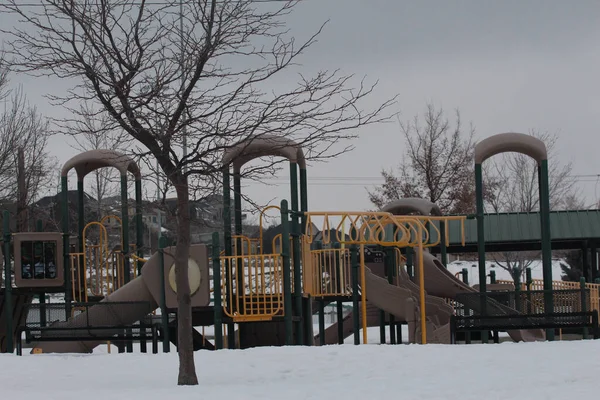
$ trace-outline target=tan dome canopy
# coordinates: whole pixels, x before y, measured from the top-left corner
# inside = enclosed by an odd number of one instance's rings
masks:
[[[494,135],[483,140],[476,145],[474,154],[475,164],[481,164],[487,159],[497,154],[508,152],[515,152],[530,156],[540,164],[542,160],[547,160],[547,152],[545,144],[539,139],[533,136],[520,133],[511,133],[513,132]]]
[[[299,144],[288,138],[280,136],[270,135],[261,135],[256,137],[246,139],[227,149],[224,154],[223,159],[223,165],[227,166],[233,163],[234,169],[239,171],[244,164],[254,159],[265,156],[276,156],[283,157],[298,164],[301,169],[306,169],[306,163],[304,153]]]
[[[103,149],[97,149],[84,152],[77,155],[68,160],[64,165],[61,172],[61,176],[67,176],[70,170],[74,168],[78,176],[78,180],[82,180],[89,173],[100,168],[107,167],[113,167],[119,170],[121,175],[126,175],[128,171],[134,175],[136,179],[141,179],[141,175],[139,167],[131,157],[113,150]]]
[[[426,199],[420,198],[405,198],[393,201],[384,206],[381,211],[390,213],[396,215],[406,215],[415,212],[425,216],[431,215],[438,216],[442,215],[440,208],[435,204]]]

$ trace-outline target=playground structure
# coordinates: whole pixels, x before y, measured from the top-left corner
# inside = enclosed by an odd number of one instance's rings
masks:
[[[535,314],[549,319],[556,309],[598,314],[598,285],[587,283],[565,285],[552,280],[550,260],[551,246],[546,153],[543,143],[527,135],[510,133],[497,135],[480,142],[475,151],[479,285],[474,289],[446,270],[451,228],[460,232],[461,245],[465,247],[465,223],[470,216],[444,216],[436,205],[422,199],[400,199],[375,212],[342,212],[308,211],[306,160],[301,146],[286,138],[264,135],[240,143],[224,152],[223,163],[224,241],[222,247],[215,232],[211,252],[206,245],[193,245],[190,250],[189,270],[194,326],[214,326],[214,345],[194,329],[195,348],[245,348],[264,345],[303,345],[340,343],[351,334],[356,344],[368,343],[367,326],[380,325],[382,342],[388,324],[392,343],[400,340],[399,324],[407,324],[409,343],[451,343],[455,316],[479,315],[508,319]],[[0,321],[1,350],[11,352],[30,309],[37,309],[39,332],[34,348],[36,352],[87,352],[121,332],[142,331],[143,324],[158,325],[164,351],[168,351],[170,340],[176,344],[176,287],[174,283],[174,248],[164,248],[145,260],[143,253],[141,193],[141,173],[131,158],[105,149],[80,154],[67,162],[62,170],[62,232],[12,233],[8,228],[8,212],[4,217],[4,265],[10,265],[14,256],[14,285],[9,267],[4,269],[3,312]],[[544,276],[541,289],[528,279],[524,286],[492,281],[487,288],[481,164],[489,157],[505,151],[515,151],[532,156],[539,164],[541,210],[540,215]],[[242,229],[241,170],[248,161],[265,156],[283,157],[290,162],[290,200],[268,208],[280,211],[282,232],[274,238],[271,254],[264,254],[261,210],[259,238],[246,237]],[[116,167],[121,175],[121,216],[108,216],[99,221],[84,221],[84,177],[97,168]],[[72,168],[77,172],[78,204],[78,234],[74,239],[69,235],[67,174]],[[522,329],[505,329],[514,341],[554,340],[555,328],[538,328],[529,317]],[[41,295],[39,307],[30,306],[34,296],[51,291],[65,293],[64,314],[56,321],[49,319]],[[130,243],[130,220],[127,193],[128,172],[135,177],[135,243]],[[325,329],[324,307],[337,302],[337,323]],[[119,242],[111,246],[105,223],[110,217],[120,229]],[[508,303],[489,292],[516,293]],[[315,311],[319,314],[319,335],[313,332],[312,318]],[[343,316],[343,302],[352,302],[352,314]],[[85,337],[72,332],[95,329],[95,336]],[[481,342],[488,342],[489,330],[481,329]],[[231,204],[231,175],[233,175],[233,208]],[[315,227],[319,227],[320,240],[315,240]],[[570,290],[582,296],[567,296]],[[530,294],[521,301],[520,293]],[[131,341],[124,346],[131,352]],[[160,315],[151,315],[160,307]]]

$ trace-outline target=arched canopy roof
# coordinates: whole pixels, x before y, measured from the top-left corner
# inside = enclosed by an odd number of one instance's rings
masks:
[[[294,141],[288,138],[274,135],[262,135],[244,140],[226,150],[223,157],[223,165],[226,166],[233,164],[234,170],[239,171],[244,164],[254,159],[265,156],[277,156],[287,158],[289,161],[297,163],[301,169],[306,169],[306,163],[304,153],[300,145]]]
[[[474,154],[475,164],[481,164],[487,159],[497,154],[508,152],[516,152],[530,156],[540,164],[542,160],[547,160],[547,152],[545,144],[539,139],[533,136],[520,133],[508,132],[494,135],[483,140],[476,145]]]
[[[139,167],[131,157],[113,150],[105,149],[97,149],[84,152],[77,155],[68,160],[63,166],[61,173],[63,177],[67,176],[71,169],[75,169],[79,180],[83,180],[86,175],[91,172],[100,168],[107,167],[113,167],[119,170],[121,175],[126,175],[128,171],[134,175],[136,179],[141,179],[141,173]]]
[[[437,205],[426,199],[420,198],[405,198],[393,201],[384,206],[381,211],[390,213],[396,215],[406,215],[412,213],[417,213],[424,216],[432,215],[437,216],[443,215],[440,209]]]

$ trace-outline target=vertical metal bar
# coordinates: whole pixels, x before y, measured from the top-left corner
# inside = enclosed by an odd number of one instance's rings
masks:
[[[294,294],[295,314],[298,320],[296,324],[296,341],[298,345],[303,345],[304,317],[302,295],[301,266],[300,241],[301,228],[299,219],[298,196],[298,168],[296,162],[290,162],[290,175],[291,197],[291,224],[292,252],[292,261],[294,277]]]
[[[222,322],[223,318],[222,313],[223,313],[221,291],[221,266],[220,253],[219,236],[218,232],[214,232],[212,236],[212,251],[213,273],[214,313],[214,325],[215,349],[218,350],[223,349],[223,341]]]
[[[486,294],[487,290],[486,279],[486,257],[485,242],[484,219],[483,185],[482,178],[482,164],[475,164],[476,206],[477,231],[478,253],[479,281],[481,308],[481,315],[487,315],[487,299]],[[481,337],[482,343],[487,343],[489,339],[487,331],[481,331]]]
[[[396,270],[397,262],[395,258],[395,248],[385,248],[385,269],[389,285],[393,285],[394,281],[394,278],[396,274]],[[389,314],[390,344],[396,344],[396,324],[394,315]]]
[[[325,342],[325,302],[323,298],[321,297],[318,301],[319,309],[318,313],[319,333],[319,345],[323,347],[326,343]]]
[[[129,251],[129,209],[127,189],[127,175],[121,175],[121,209],[122,231],[122,251],[124,275],[124,283],[126,284],[130,282],[131,278]],[[133,345],[131,341],[126,342],[126,351],[129,353],[133,352]],[[132,332],[128,329],[125,334],[129,334]]]
[[[586,286],[586,282],[584,277],[580,278],[580,292],[581,312],[586,313],[587,311],[587,305]],[[588,339],[589,336],[587,327],[583,327],[583,340]]]
[[[519,268],[515,267],[513,270],[514,279],[515,285],[515,307],[518,312],[521,313],[524,311],[520,308],[522,308],[521,299],[521,279],[520,272]]]
[[[446,221],[442,220],[441,219],[439,223],[440,239],[441,261],[445,268],[446,266],[447,268],[448,261],[447,254],[446,239],[447,241],[446,234]]]
[[[136,245],[137,255],[139,258],[143,258],[143,248],[144,244],[143,229],[143,217],[142,210],[143,212],[142,195],[142,186],[141,179],[136,178],[135,183],[135,199],[136,205],[135,209],[136,217]],[[141,269],[143,265],[139,260],[136,260],[137,270],[138,277],[141,273]],[[150,237],[149,240],[150,243]]]
[[[3,212],[3,225],[4,247],[4,279],[5,287],[4,294],[5,298],[4,303],[4,312],[6,320],[6,343],[7,353],[13,353],[14,349],[13,338],[13,321],[12,290],[10,248],[11,241],[10,222],[10,215],[9,211],[5,210]]]
[[[231,198],[230,176],[229,165],[226,165],[223,170],[223,208],[224,238],[224,246],[225,256],[229,257],[233,254],[232,243]],[[225,284],[226,290],[227,306],[230,312],[233,308],[234,304],[233,286],[232,279],[232,272],[233,264],[230,258],[226,258],[225,267]],[[230,348],[235,347],[230,344],[235,342],[234,323],[228,323],[227,328],[227,347]]]
[[[589,253],[588,242],[587,240],[583,242],[583,245],[581,250],[582,254],[582,276],[588,280],[589,274]]]
[[[62,199],[61,203],[61,214],[63,237],[63,263],[65,282],[65,312],[67,316],[70,315],[71,309],[71,304],[73,292],[71,285],[72,281],[72,272],[71,260],[69,256],[70,247],[69,244],[69,212],[68,183],[67,176],[61,176],[61,195]]]
[[[166,353],[170,352],[169,324],[167,307],[166,306],[166,284],[165,273],[164,250],[166,246],[166,237],[161,237],[158,242],[159,254],[161,290],[160,297],[161,322],[163,333],[163,352]]]
[[[358,257],[358,247],[353,243],[350,247],[351,264],[352,272],[352,297],[353,307],[352,311],[353,315],[354,345],[360,345],[360,321],[359,298],[359,293],[358,295],[359,287],[359,271],[360,265]]]
[[[527,300],[527,313],[530,314],[532,313],[531,295],[532,275],[532,271],[530,267],[526,267],[526,280]]]
[[[592,241],[590,250],[591,266],[591,281],[589,282],[595,282],[595,281],[598,276],[598,264],[597,249],[597,245],[595,241]]]
[[[124,275],[124,283],[127,284],[131,280],[129,256],[129,209],[128,205],[127,182],[127,175],[121,175],[121,209],[122,231],[122,251]]]
[[[538,168],[540,208],[541,228],[543,277],[544,285],[544,304],[546,310],[553,310],[552,277],[551,231],[549,214],[550,210],[548,166],[548,160],[542,160],[541,164]],[[546,333],[546,337],[548,341],[553,341],[555,335],[554,329],[548,329]]]
[[[343,311],[343,303],[340,299],[336,303],[337,321],[337,328],[338,344],[341,344],[340,345],[344,343],[344,339],[343,318],[344,320]]]
[[[289,217],[288,204],[286,200],[282,200],[281,203],[282,234],[281,255],[283,262],[283,278],[284,300],[284,313],[285,335],[285,345],[293,345],[293,323],[291,283],[290,247],[289,232]]]
[[[77,192],[78,214],[78,229],[79,241],[78,239],[79,247],[79,252],[83,252],[83,232],[85,225],[85,217],[84,198],[85,198],[83,178],[78,177],[77,186]]]
[[[301,167],[300,170],[300,211],[302,212],[301,227],[301,232],[305,234],[306,224],[306,220],[307,218],[305,213],[308,211],[308,206],[307,183],[307,172],[306,168]]]
[[[422,345],[427,343],[426,311],[425,293],[424,272],[424,259],[423,255],[424,249],[423,250],[422,232],[422,228],[419,224],[418,235],[419,235],[418,250],[419,258],[418,256],[419,279],[419,292],[420,314],[421,340]]]
[[[414,250],[410,247],[406,248],[406,265],[407,273],[411,279],[414,278],[414,274],[413,259]]]

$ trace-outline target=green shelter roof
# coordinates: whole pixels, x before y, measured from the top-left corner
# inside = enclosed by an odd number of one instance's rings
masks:
[[[503,243],[536,242],[541,241],[540,226],[540,214],[536,212],[516,212],[512,213],[505,213],[485,214],[484,218],[485,236],[486,243]],[[600,210],[575,210],[573,211],[551,211],[550,218],[551,237],[553,241],[580,241],[594,239],[600,239]],[[475,217],[464,221],[465,231],[465,241],[467,246],[477,244],[477,222]],[[448,226],[450,246],[461,246],[461,229],[459,221],[449,221]]]

